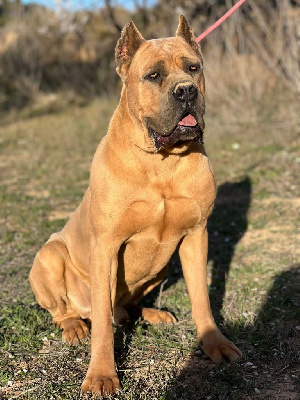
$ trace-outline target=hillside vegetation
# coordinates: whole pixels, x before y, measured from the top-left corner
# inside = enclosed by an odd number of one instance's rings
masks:
[[[136,2],[137,6],[134,11],[113,7],[110,1],[106,1],[107,6],[92,12],[84,11],[73,13],[65,11],[58,13],[42,7],[32,5],[24,7],[18,2],[4,2],[0,31],[0,112],[22,108],[29,105],[37,112],[50,111],[61,108],[62,104],[79,103],[85,102],[96,96],[114,96],[120,90],[120,83],[116,75],[114,63],[114,48],[122,26],[132,19],[146,38],[173,36],[176,30],[179,14],[184,14],[190,22],[197,36],[225,12],[231,2],[225,1],[201,0],[194,2],[188,2],[181,0],[160,1],[150,9],[142,6],[145,2]],[[297,23],[300,17],[298,2],[286,0],[271,1],[249,0],[229,20],[202,42],[206,63],[206,71],[214,76],[215,88],[209,92],[209,97],[219,105],[232,101],[239,107],[241,98],[256,102],[262,99],[278,86],[278,80],[295,92],[300,92],[299,52],[299,31]]]

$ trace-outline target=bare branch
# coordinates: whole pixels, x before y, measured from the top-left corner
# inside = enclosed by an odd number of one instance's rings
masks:
[[[110,19],[116,29],[120,32],[122,31],[122,27],[118,22],[115,16],[114,9],[112,5],[111,4],[111,0],[105,0],[106,7],[108,11]]]

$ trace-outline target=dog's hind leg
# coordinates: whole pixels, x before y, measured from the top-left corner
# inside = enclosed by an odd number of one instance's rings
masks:
[[[140,307],[136,305],[131,305],[131,306],[127,308],[130,317],[136,320],[136,319],[141,318],[142,320],[150,322],[152,324],[157,324],[161,323],[166,324],[174,324],[178,321],[176,319],[170,312],[166,311],[160,310],[153,308]]]
[[[64,243],[57,240],[47,242],[36,255],[30,274],[29,280],[36,297],[37,302],[51,313],[54,323],[60,326],[63,331],[62,336],[63,340],[71,344],[75,344],[86,337],[89,333],[89,329],[78,313],[72,309],[70,301],[68,297],[65,279],[66,264],[70,261],[68,252]]]
[[[145,284],[141,292],[134,300],[133,304],[128,305],[126,308],[130,317],[135,320],[141,318],[142,320],[150,322],[152,324],[156,324],[160,323],[167,324],[174,324],[178,321],[176,319],[170,312],[152,308],[141,307],[136,305],[134,301],[138,300],[143,297],[147,294],[154,288],[162,282],[166,275],[167,269],[167,264],[159,273],[156,277]]]

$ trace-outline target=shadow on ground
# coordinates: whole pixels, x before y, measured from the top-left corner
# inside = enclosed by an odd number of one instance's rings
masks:
[[[167,392],[166,399],[187,399],[191,400],[212,399],[269,399],[296,400],[300,391],[299,375],[300,371],[300,332],[299,328],[300,318],[300,264],[290,266],[290,269],[276,276],[271,289],[267,295],[266,300],[253,324],[247,327],[241,326],[238,330],[234,327],[228,325],[224,327],[228,335],[237,342],[244,352],[244,358],[239,364],[214,366],[211,362],[206,361],[199,349],[195,349],[189,358],[186,365],[176,380],[171,383]]]
[[[229,272],[232,259],[233,258],[236,246],[247,230],[248,225],[247,220],[247,214],[250,206],[251,198],[251,183],[248,176],[237,182],[227,182],[218,187],[217,197],[212,215],[208,221],[209,243],[208,261],[213,261],[210,291],[210,299],[212,311],[216,322],[220,322],[222,319],[221,313],[226,287],[226,282]]]

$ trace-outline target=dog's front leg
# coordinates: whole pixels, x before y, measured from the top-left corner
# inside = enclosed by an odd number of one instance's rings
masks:
[[[220,332],[215,323],[211,312],[207,287],[207,273],[206,269],[207,263],[208,237],[206,223],[206,222],[191,233],[184,237],[179,250],[183,271],[191,302],[192,308],[192,316],[196,326],[198,339],[202,345],[204,351],[214,362],[219,363],[224,359],[231,362],[239,359],[242,355],[241,351]]]
[[[82,391],[88,391],[105,396],[106,394],[115,393],[117,389],[120,389],[120,384],[116,372],[114,356],[113,317],[113,303],[115,298],[117,274],[117,256],[119,248],[118,244],[113,242],[111,238],[102,237],[93,241],[91,248],[90,261],[91,304],[91,317],[92,321],[91,340],[91,359],[87,374],[82,386]]]

